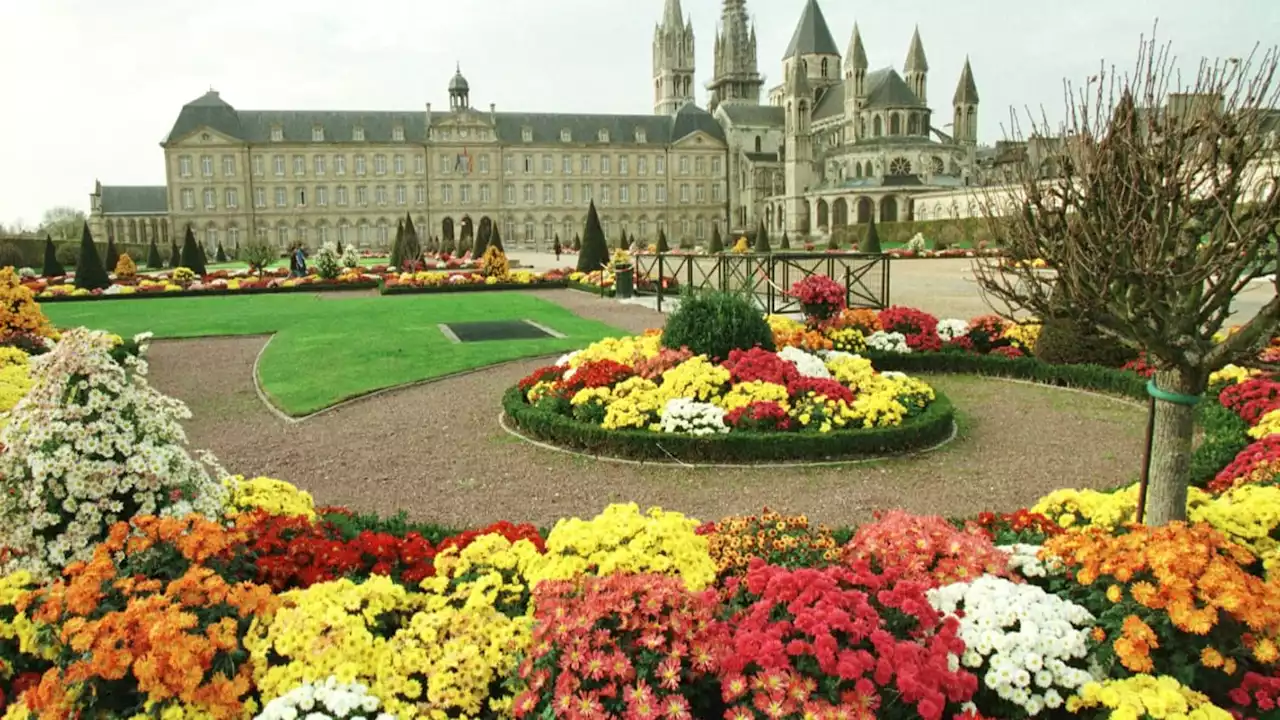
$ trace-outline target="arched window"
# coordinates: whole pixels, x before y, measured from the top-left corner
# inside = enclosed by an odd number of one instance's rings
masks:
[[[761,136],[757,135],[754,139],[754,152],[758,153],[762,152],[762,140]]]
[[[829,69],[829,61],[827,58],[823,58],[821,62],[821,76],[825,79],[828,75]]]
[[[889,134],[895,136],[901,134],[901,116],[897,112],[890,115],[889,127],[890,126]]]
[[[855,178],[863,178],[863,168],[861,162],[855,162],[854,166],[855,170]]]
[[[883,134],[883,124],[881,115],[876,115],[873,119],[873,137],[881,137]]]
[[[915,113],[911,113],[908,117],[908,134],[912,136],[921,134],[920,121],[919,115]]]

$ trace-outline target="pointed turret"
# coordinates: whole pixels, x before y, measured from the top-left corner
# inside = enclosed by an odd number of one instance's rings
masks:
[[[758,72],[756,41],[754,29],[750,24],[745,0],[724,0],[721,21],[721,28],[716,40],[714,70],[713,78],[707,85],[710,97],[707,108],[713,112],[720,104],[729,103],[758,105],[760,93],[764,81]]]
[[[840,54],[822,12],[816,0],[807,0],[799,21],[784,55],[784,60],[798,56],[814,54]]]
[[[693,101],[693,79],[695,67],[694,35],[691,20],[684,16],[680,0],[665,0],[662,22],[655,29],[653,47],[654,114],[674,115],[681,105]]]
[[[869,64],[858,26],[855,22],[845,59],[845,78],[844,97],[846,124],[846,136],[856,142],[861,139],[859,134],[861,126],[859,119],[862,108],[865,106],[867,93],[866,78]]]
[[[859,25],[855,22],[845,59],[845,65],[846,71],[867,70],[869,66],[868,60],[863,42],[860,34]]]
[[[802,62],[796,60],[791,63],[790,71],[787,78],[787,94],[794,97],[805,96],[811,96],[811,89],[808,81],[807,72]]]
[[[668,28],[679,28],[683,26],[685,19],[680,0],[666,0],[664,10],[662,25]]]
[[[973,76],[969,58],[966,57],[961,76],[956,89],[953,99],[953,104],[975,104],[979,103],[979,96]]]
[[[956,142],[970,145],[977,144],[977,130],[979,98],[969,59],[967,56],[953,99],[954,118],[953,123],[953,131]]]
[[[928,72],[929,68],[920,35],[918,25],[914,31],[908,52],[904,69],[906,73],[910,73],[914,71],[924,72]]]

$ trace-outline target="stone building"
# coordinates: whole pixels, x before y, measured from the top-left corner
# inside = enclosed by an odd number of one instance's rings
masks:
[[[917,193],[958,188],[971,183],[975,157],[979,98],[972,70],[967,59],[952,98],[951,133],[941,130],[928,103],[928,63],[918,29],[911,39],[902,72],[889,66],[872,71],[862,37],[855,23],[843,58],[835,42],[817,0],[806,0],[781,65],[784,82],[768,90],[768,105],[761,105],[762,80],[756,71],[755,30],[747,28],[746,0],[724,0],[721,36],[718,40],[716,76],[708,86],[713,89],[713,112],[724,127],[729,145],[730,225],[735,231],[751,229],[761,219],[773,231],[804,235],[823,234],[853,222],[911,220],[914,216],[912,199]]]
[[[118,243],[148,244],[154,239],[161,244],[169,244],[171,235],[168,212],[167,192],[165,186],[104,186],[96,180],[90,199],[89,225],[93,237],[101,243],[111,239]]]

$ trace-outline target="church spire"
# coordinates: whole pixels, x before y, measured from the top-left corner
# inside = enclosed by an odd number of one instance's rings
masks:
[[[684,27],[685,19],[680,0],[665,0],[665,4],[662,25],[668,29],[678,29]]]
[[[680,0],[665,0],[663,20],[655,29],[653,44],[653,70],[654,114],[673,115],[683,105],[694,100],[693,80],[695,69],[695,57],[694,34],[691,21],[684,18]]]
[[[859,70],[867,70],[869,65],[863,41],[861,37],[858,24],[855,22],[847,51],[845,60],[846,64],[846,69],[854,71]]]
[[[706,85],[710,93],[708,108],[711,112],[722,103],[732,103],[757,105],[764,80],[758,71],[757,47],[754,26],[750,23],[745,0],[723,0],[721,27],[716,39],[713,80]]]
[[[913,34],[908,52],[904,70],[908,73],[915,71],[922,72],[928,72],[929,68],[921,40],[918,26],[916,27]]]

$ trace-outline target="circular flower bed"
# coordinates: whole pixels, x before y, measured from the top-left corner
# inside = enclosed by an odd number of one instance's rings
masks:
[[[901,373],[876,371],[868,359],[842,350],[809,351],[793,346],[776,353],[759,348],[732,351],[724,362],[715,362],[702,355],[662,347],[659,334],[653,331],[641,336],[605,339],[535,371],[508,392],[503,403],[508,418],[525,433],[538,439],[599,455],[692,462],[814,461],[898,453],[936,445],[952,432],[953,412],[950,403],[924,382]]]

